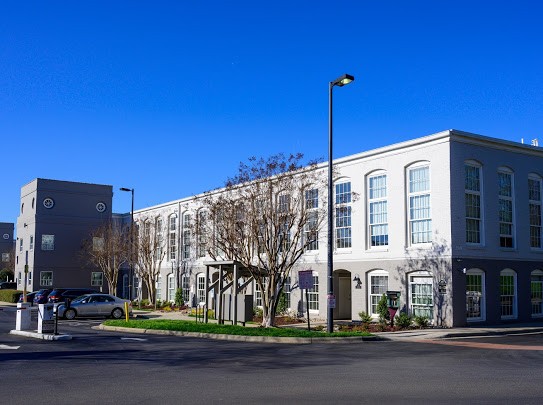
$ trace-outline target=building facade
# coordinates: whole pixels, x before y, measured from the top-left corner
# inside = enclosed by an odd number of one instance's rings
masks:
[[[0,270],[9,268],[9,270],[13,270],[13,268],[10,268],[13,261],[12,258],[14,247],[14,224],[10,223],[0,222],[0,237],[1,235],[0,244]],[[9,281],[4,279],[0,279],[0,282],[5,281]]]
[[[427,316],[435,326],[457,326],[479,323],[493,324],[543,319],[543,247],[541,231],[543,164],[543,150],[538,147],[448,129],[436,134],[334,160],[337,175],[334,180],[334,252],[333,279],[335,302],[334,319],[358,319],[361,311],[377,317],[377,304],[385,291],[400,291],[400,309],[414,316]],[[190,225],[198,215],[195,195],[182,199],[134,211],[134,221],[140,224],[151,219],[159,223],[165,251],[157,284],[156,299],[174,301],[176,289],[181,288],[186,302],[201,303],[205,300],[205,263],[211,261],[199,250]],[[48,235],[60,235],[79,222],[90,224],[110,214],[111,187],[92,185],[92,192],[87,191],[76,197],[73,183],[38,180],[23,187],[17,230],[23,241],[17,240],[18,272],[32,235],[47,247]],[[329,302],[327,291],[327,229],[321,229],[316,242],[306,251],[286,285],[287,303],[293,313],[304,314],[308,306],[310,318],[326,319]],[[41,247],[38,254],[29,255],[34,273],[32,289],[43,287],[48,280],[47,272],[54,268],[55,284],[85,286],[89,284],[91,271],[62,266],[46,258],[52,252]],[[299,270],[313,270],[313,288],[309,290],[308,303],[297,286]],[[128,281],[129,273],[124,272],[120,281],[122,294],[137,297],[141,283]],[[60,204],[68,195],[78,207],[74,212],[62,204],[60,212],[46,205],[47,197]],[[55,236],[55,245],[69,258],[75,247]],[[316,205],[326,207],[326,190],[319,191]],[[254,295],[255,306],[261,302],[261,292],[254,286],[248,290]],[[98,210],[98,203],[106,205],[103,213]],[[33,207],[24,212],[23,205]],[[132,284],[134,291],[126,292]]]
[[[42,288],[61,287],[85,287],[101,290],[104,283],[102,272],[91,266],[83,259],[82,250],[83,241],[89,237],[91,231],[112,218],[112,186],[43,179],[37,178],[21,188],[20,213],[17,220],[16,259],[16,268],[15,275],[19,290],[23,290],[25,279],[25,264],[27,264],[26,284],[27,292]]]

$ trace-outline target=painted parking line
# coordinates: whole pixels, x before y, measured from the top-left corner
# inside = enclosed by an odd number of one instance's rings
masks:
[[[513,350],[536,351],[543,351],[543,346],[539,345],[528,346],[526,345],[501,344],[493,343],[471,342],[463,341],[455,341],[433,340],[423,340],[421,339],[416,342],[455,346],[473,348],[487,349],[496,350]]]
[[[16,350],[20,348],[20,346],[11,346],[0,344],[0,350]]]
[[[124,337],[119,338],[122,340],[123,340],[144,342],[148,340],[149,339],[141,338]]]

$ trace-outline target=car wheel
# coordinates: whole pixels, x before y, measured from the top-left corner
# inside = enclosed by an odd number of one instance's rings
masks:
[[[119,319],[123,317],[123,310],[119,308],[115,308],[112,312],[111,314],[113,319]]]
[[[66,309],[64,313],[64,318],[68,320],[73,320],[76,316],[76,312],[74,309],[70,308],[68,309]]]

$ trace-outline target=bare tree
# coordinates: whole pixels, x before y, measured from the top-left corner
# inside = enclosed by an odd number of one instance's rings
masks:
[[[135,272],[138,278],[143,281],[146,286],[150,303],[154,303],[156,308],[156,285],[160,273],[162,261],[166,254],[166,229],[162,219],[159,217],[154,218],[146,218],[140,219],[138,228],[135,230],[134,241],[135,245],[134,248]]]
[[[129,239],[127,235],[128,230],[122,228],[112,221],[108,221],[92,231],[89,238],[83,242],[83,254],[86,261],[100,269],[103,273],[108,283],[108,290],[110,294],[116,294],[120,267],[129,261],[130,255],[130,246]]]
[[[303,154],[286,156],[279,154],[266,159],[249,158],[249,164],[240,164],[238,175],[228,180],[225,188],[219,191],[210,192],[196,200],[201,204],[195,227],[199,251],[205,247],[207,254],[216,260],[236,260],[249,269],[262,294],[263,319],[262,326],[267,327],[274,326],[277,307],[280,295],[287,279],[305,251],[310,248],[315,249],[319,239],[319,231],[326,217],[326,204],[321,197],[325,188],[325,177],[322,169],[318,168],[315,161],[303,167],[301,163]]]

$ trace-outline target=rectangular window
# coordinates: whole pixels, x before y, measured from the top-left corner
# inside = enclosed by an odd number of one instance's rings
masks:
[[[374,316],[374,317],[378,316],[378,304],[381,299],[383,294],[385,294],[388,289],[388,275],[380,274],[382,275],[374,275],[370,276],[370,311],[370,315]]]
[[[466,274],[466,316],[468,321],[472,320],[473,321],[482,320],[484,315],[483,310],[484,297],[483,290],[483,286],[484,278],[482,274]]]
[[[387,175],[379,175],[368,178],[368,203],[369,233],[370,247],[384,246],[388,246],[388,213],[387,190]]]
[[[541,227],[542,208],[541,195],[541,179],[528,179],[529,199],[529,210],[530,232],[530,247],[535,248],[542,248]]]
[[[410,276],[410,307],[412,316],[421,316],[426,317],[431,321],[433,318],[433,286],[431,277],[419,276]]]
[[[159,275],[156,284],[156,299],[157,301],[162,299],[162,293],[161,295],[162,289],[162,277],[163,276]]]
[[[190,252],[191,234],[190,227],[191,223],[191,219],[190,215],[186,214],[183,217],[183,259],[187,259],[190,258]]]
[[[103,251],[104,247],[104,238],[102,237],[93,237],[92,241],[93,245],[93,251]]]
[[[54,235],[47,235],[43,234],[42,237],[41,249],[45,251],[50,251],[54,250]]]
[[[182,282],[183,298],[184,302],[188,302],[190,299],[190,279],[188,275],[184,274],[182,277]]]
[[[480,167],[469,165],[465,165],[465,206],[466,228],[466,243],[481,244],[481,210],[480,175]]]
[[[29,251],[30,250],[32,251],[34,247],[34,237],[32,234],[30,237],[29,247]]]
[[[92,272],[91,275],[91,286],[102,286],[103,284],[103,272]]]
[[[291,307],[291,278],[292,277],[288,276],[285,281],[285,283],[283,289],[284,295],[285,293],[286,308],[290,309]]]
[[[175,260],[176,258],[177,246],[177,229],[176,225],[177,221],[177,216],[173,215],[169,217],[169,256],[170,260]]]
[[[350,181],[345,183],[336,184],[335,189],[335,201],[336,205],[335,214],[336,214],[335,221],[336,231],[335,229],[336,237],[336,248],[349,248],[352,246],[351,223],[351,213],[352,215],[351,204],[352,200],[351,185]]]
[[[429,166],[413,168],[409,170],[409,224],[410,240],[411,244],[430,243],[432,240],[431,215],[430,206],[430,189]]]
[[[538,317],[543,316],[543,274],[542,273],[538,274],[531,274],[531,315],[534,317]]]
[[[23,250],[23,239],[21,239],[23,238],[19,239],[19,251],[22,252]]]
[[[306,190],[305,195],[306,209],[314,209],[318,208],[318,189],[312,189],[310,190]]]
[[[170,274],[167,279],[168,285],[168,300],[172,302],[176,301],[175,300],[175,279],[173,275],[174,274]]]
[[[10,261],[10,254],[8,253],[2,253],[2,262],[4,262],[5,263]]]
[[[308,212],[308,219],[305,225],[304,233],[306,244],[306,251],[311,251],[318,250],[319,247],[318,242],[318,212]]]
[[[205,304],[205,293],[206,295],[205,288],[205,275],[201,274],[199,274],[197,278],[197,299],[199,304]]]
[[[500,247],[509,248],[514,248],[514,235],[513,206],[513,180],[512,173],[500,172],[498,173],[499,197],[499,221],[500,243]]]
[[[163,222],[161,218],[157,218],[156,221],[156,236],[155,234],[156,240],[156,260],[161,261],[163,258],[164,246],[165,240],[164,242],[163,227]]]
[[[309,311],[318,311],[319,309],[319,279],[317,274],[313,274],[313,286],[312,288],[307,290],[308,296]]]
[[[200,211],[198,217],[198,257],[205,257],[207,254],[207,239],[206,226],[207,216],[205,211]]]
[[[40,274],[40,286],[47,287],[52,286],[53,284],[53,272],[51,271],[41,271]]]

